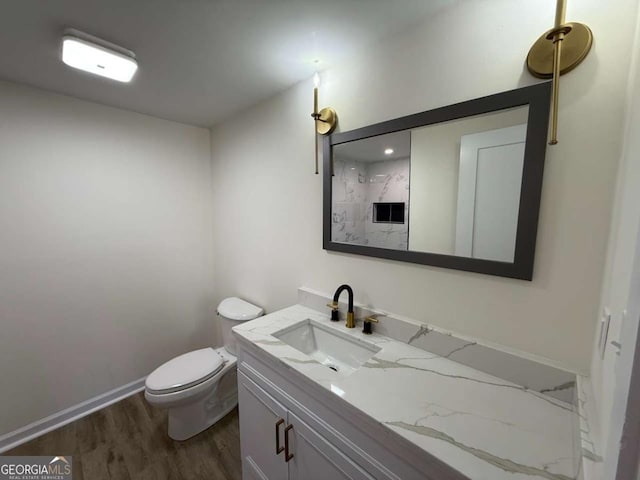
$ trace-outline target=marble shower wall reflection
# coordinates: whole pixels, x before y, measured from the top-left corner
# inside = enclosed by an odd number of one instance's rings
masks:
[[[334,174],[332,188],[332,241],[400,250],[407,250],[408,246],[409,191],[410,161],[408,157],[373,162],[348,159],[334,155]],[[374,222],[374,203],[404,203],[404,223],[382,223]]]

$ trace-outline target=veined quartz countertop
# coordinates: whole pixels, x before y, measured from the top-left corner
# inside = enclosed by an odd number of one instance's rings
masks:
[[[360,328],[346,329],[343,322],[331,322],[328,316],[301,305],[295,305],[234,327],[234,333],[276,358],[314,382],[334,393],[375,420],[473,480],[532,480],[536,479],[565,480],[576,478],[579,459],[574,452],[575,408],[571,405],[428,352],[380,335],[363,335]],[[307,318],[382,348],[362,366],[346,377],[335,372],[272,335]]]

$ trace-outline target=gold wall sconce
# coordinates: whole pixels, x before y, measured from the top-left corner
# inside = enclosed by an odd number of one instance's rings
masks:
[[[552,109],[551,130],[549,144],[553,145],[557,144],[558,120],[559,77],[575,68],[585,59],[591,48],[593,41],[593,34],[587,25],[577,22],[565,23],[566,5],[566,0],[557,0],[555,20],[555,26],[540,36],[531,48],[527,57],[527,67],[531,74],[539,78],[553,78],[552,93]]]
[[[318,89],[320,81],[319,73],[314,73],[314,106],[311,116],[314,120],[315,153],[315,174],[319,174],[318,163],[318,135],[327,135],[333,132],[337,124],[337,115],[334,109],[329,107],[326,107],[318,111]]]

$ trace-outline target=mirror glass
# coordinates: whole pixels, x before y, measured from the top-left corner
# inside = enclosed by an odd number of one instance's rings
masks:
[[[404,251],[426,252],[505,262],[514,261],[529,106],[525,105],[493,112],[338,144],[333,147],[332,208],[331,237],[333,242],[344,243]]]
[[[333,165],[334,171],[332,191],[332,241],[400,250],[407,250],[409,242],[409,209],[411,146],[411,131],[404,131],[369,138],[337,145],[333,151]]]
[[[537,84],[426,111],[345,132],[334,133],[324,139],[323,154],[323,249],[331,251],[368,256],[527,280],[532,280],[537,230],[546,150],[551,92],[551,81]]]

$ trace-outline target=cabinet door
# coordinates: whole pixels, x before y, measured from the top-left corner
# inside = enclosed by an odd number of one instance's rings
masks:
[[[368,474],[310,427],[304,421],[289,411],[289,424],[294,426],[288,431],[289,451],[293,456],[288,463],[289,467],[289,480],[340,480],[344,479],[357,480],[371,480],[375,479]]]
[[[244,480],[286,480],[288,476],[288,466],[284,458],[284,452],[277,453],[276,438],[276,429],[278,429],[280,446],[284,446],[284,429],[287,424],[287,410],[267,393],[241,372],[238,372],[238,385],[240,421],[240,431],[243,477]],[[282,419],[279,426],[275,425]]]

